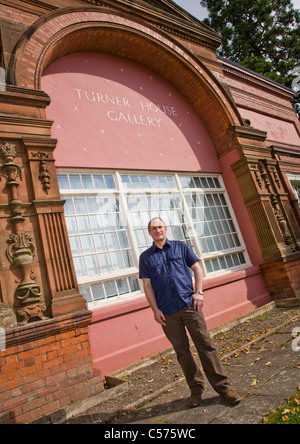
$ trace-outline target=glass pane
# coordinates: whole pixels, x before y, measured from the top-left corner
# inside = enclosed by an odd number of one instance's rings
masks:
[[[149,176],[151,184],[151,187],[154,188],[159,188],[159,183],[157,177],[158,176]]]
[[[184,240],[184,237],[182,229],[180,226],[174,226],[173,228],[174,236],[176,240]]]
[[[90,225],[89,224],[89,220],[88,216],[79,216],[78,218],[77,216],[77,221],[78,225],[79,233],[90,233],[91,231]]]
[[[69,177],[71,188],[72,189],[82,189],[82,187],[80,179],[80,175],[76,174],[77,175],[70,174]]]
[[[134,214],[134,212],[131,216],[131,221],[134,228],[140,228],[142,226],[139,215],[138,213]]]
[[[150,183],[148,177],[149,176],[140,176],[140,178],[142,185],[143,188],[150,188]]]
[[[85,264],[84,261],[82,257],[78,257],[80,258],[74,258],[74,265],[77,277],[79,277],[86,276],[87,272],[86,274]]]
[[[98,263],[97,258],[94,254],[93,256],[86,256],[85,258],[88,274],[89,275],[96,275],[100,272]]]
[[[118,250],[119,248],[118,239],[116,233],[108,233],[106,236],[108,247],[109,250]]]
[[[106,245],[105,238],[104,234],[95,234],[94,236],[94,240],[97,253],[98,252],[102,252],[107,251],[107,247]]]
[[[79,237],[70,237],[70,243],[72,254],[74,256],[82,254],[81,245],[80,246],[80,241]]]
[[[91,287],[92,292],[93,296],[93,298],[95,301],[104,299],[105,297],[103,287],[101,283],[97,283],[99,284],[92,284]]]
[[[106,290],[106,296],[109,298],[115,296],[117,296],[117,291],[115,286],[115,282],[113,281],[108,281],[104,282],[105,292]]]
[[[81,177],[84,190],[85,189],[91,189],[95,188],[93,187],[92,176],[90,175],[85,174],[81,175]]]
[[[86,200],[88,211],[88,213],[98,213],[98,208],[97,199],[94,197],[87,197]]]
[[[90,287],[87,285],[83,286],[80,286],[79,288],[80,292],[84,297],[86,299],[88,303],[91,302],[92,302],[91,294],[90,291]]]
[[[69,235],[77,234],[78,232],[77,228],[76,221],[74,218],[68,217],[67,219],[66,217],[67,230]]]
[[[133,188],[137,189],[140,188],[141,188],[141,184],[139,178],[139,176],[130,176]]]
[[[74,215],[73,201],[72,198],[66,198],[65,201],[66,201],[64,206],[64,210],[66,215]]]
[[[58,180],[58,183],[60,190],[69,189],[70,189],[70,185],[68,180],[68,176],[66,175],[62,175],[58,174],[57,176]]]
[[[134,292],[139,290],[139,285],[137,276],[131,276],[129,277],[128,278],[128,279],[130,287],[131,292]]]
[[[130,180],[128,175],[122,175],[121,177],[123,185],[124,185],[125,190],[128,189],[132,188],[131,187],[131,185]]]
[[[127,197],[127,202],[128,208],[130,212],[132,211],[136,211],[137,209],[137,205],[135,197]]]
[[[87,209],[85,203],[85,199],[83,197],[77,198],[79,197],[75,197],[74,200],[74,202],[76,214],[85,214],[87,213]]]
[[[124,248],[128,248],[129,246],[129,242],[127,234],[125,231],[121,231],[123,232],[118,232],[118,236],[121,248],[123,249]]]
[[[102,217],[102,221],[104,229],[104,231],[111,231],[115,229],[115,224],[114,226],[113,218],[111,214],[106,214],[101,216]]]
[[[211,260],[214,271],[218,271],[220,270],[220,266],[217,258],[215,258]]]
[[[110,205],[111,211],[114,212],[118,212],[120,209],[120,205],[118,196],[112,195],[108,198]]]
[[[243,253],[240,253],[238,254],[240,261],[241,264],[245,264],[246,262],[245,258]]]
[[[105,189],[105,185],[104,180],[102,175],[93,175],[93,178],[96,190],[97,189]]]
[[[112,269],[109,258],[108,254],[99,254],[98,257],[100,264],[102,274],[103,273],[111,271]]]
[[[233,267],[233,263],[232,259],[230,255],[226,256],[226,258],[227,264],[229,268]]]
[[[102,222],[99,214],[95,216],[90,216],[90,222],[91,228],[93,233],[96,233],[103,232]]]
[[[105,213],[110,212],[110,207],[108,198],[100,196],[97,198],[100,211],[101,213]]]
[[[221,268],[222,270],[223,268],[223,270],[227,268],[227,265],[224,257],[220,257],[219,260]]]
[[[159,183],[161,188],[168,188],[168,183],[167,185],[166,177],[164,176],[158,176]]]
[[[208,261],[205,261],[206,269],[207,269],[207,273],[209,273],[213,272],[213,270],[212,265],[210,260],[206,260]]]
[[[126,223],[125,225],[124,219],[121,213],[117,213],[113,215],[113,219],[117,230],[126,228]]]
[[[110,253],[110,254],[112,265],[114,270],[119,270],[124,268],[123,259],[122,261],[122,256],[121,252],[114,252]]]
[[[112,175],[106,175],[104,176],[105,182],[107,189],[115,189],[115,184],[114,179]]]
[[[81,236],[81,237],[82,246],[84,254],[87,254],[95,252],[95,247],[94,245],[92,236]]]
[[[125,268],[130,268],[134,266],[134,262],[132,254],[130,250],[127,250],[122,252],[123,259],[125,264]]]
[[[144,196],[137,196],[137,205],[140,211],[141,210],[147,210],[148,208],[147,202]]]
[[[128,286],[126,278],[120,278],[122,279],[117,279],[116,282],[117,287],[119,295],[125,294],[130,292],[129,291]]]
[[[167,176],[167,181],[169,189],[170,188],[178,188],[176,187],[175,178],[174,180],[173,176]]]
[[[146,244],[146,240],[145,238],[144,231],[142,230],[135,230],[136,237],[138,246],[142,246]]]

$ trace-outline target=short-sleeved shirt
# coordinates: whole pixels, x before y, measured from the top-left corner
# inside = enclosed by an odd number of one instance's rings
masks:
[[[154,245],[141,254],[139,265],[139,275],[140,279],[147,278],[151,280],[151,284],[155,295],[158,307],[165,315],[170,315],[190,306],[193,301],[192,296],[194,292],[191,273],[190,269],[199,259],[189,247],[183,241],[167,241],[162,250]]]

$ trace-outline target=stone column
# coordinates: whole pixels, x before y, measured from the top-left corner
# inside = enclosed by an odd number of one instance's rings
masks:
[[[2,303],[15,311],[19,323],[25,324],[34,321],[41,320],[87,310],[86,301],[79,291],[71,254],[64,216],[64,202],[60,197],[53,153],[57,141],[51,138],[51,121],[46,120],[44,111],[49,102],[49,97],[40,91],[9,87],[2,94],[4,104],[3,111],[8,110],[9,114],[0,116],[1,129],[0,134],[0,266],[1,275],[0,282]]]
[[[241,143],[238,148],[242,158],[232,166],[238,181],[246,206],[255,229],[265,262],[260,266],[268,289],[275,300],[290,299],[296,298],[295,303],[299,303],[300,291],[300,228],[296,221],[290,206],[287,193],[283,181],[283,177],[276,161],[272,158],[271,149],[264,144],[265,137],[263,133],[250,128],[237,131]]]

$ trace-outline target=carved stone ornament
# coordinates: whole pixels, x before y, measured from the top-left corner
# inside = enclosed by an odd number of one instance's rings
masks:
[[[6,252],[8,259],[20,275],[20,282],[15,292],[14,307],[18,320],[20,324],[25,324],[34,320],[48,319],[44,314],[46,308],[45,306],[41,301],[42,292],[39,286],[34,279],[32,268],[33,259],[35,254],[35,248],[33,242],[33,236],[29,233],[21,233],[11,234],[7,240],[8,246]]]
[[[0,153],[3,158],[4,158],[5,162],[5,163],[0,169],[0,181],[2,177],[6,178],[8,182],[8,186],[13,183],[14,185],[16,181],[19,176],[21,180],[22,179],[22,175],[21,168],[16,164],[13,161],[16,156],[16,151],[14,145],[6,143],[1,146],[1,150]]]
[[[51,179],[45,160],[49,158],[49,155],[46,153],[39,152],[35,154],[32,154],[33,157],[36,157],[40,159],[39,172],[39,179],[41,182],[43,189],[46,194],[48,194],[50,187],[50,179]]]
[[[48,319],[44,314],[46,308],[45,306],[41,301],[42,292],[39,286],[36,282],[33,275],[32,268],[33,259],[35,254],[35,248],[33,242],[33,236],[29,233],[21,233],[11,234],[7,240],[8,246],[6,252],[8,259],[14,267],[18,270],[20,277],[20,282],[15,292],[14,307],[19,323],[24,324],[35,320]]]
[[[11,264],[17,269],[20,276],[20,282],[15,292],[14,307],[19,323],[24,324],[35,320],[48,319],[44,314],[46,308],[45,306],[41,301],[42,292],[39,286],[34,279],[32,269],[32,265],[35,252],[35,248],[32,241],[34,237],[29,233],[17,233],[10,235],[7,241],[8,245],[6,252],[7,257]]]
[[[261,177],[270,196],[270,199],[274,214],[276,218],[280,228],[286,245],[291,248],[293,252],[297,250],[297,246],[294,241],[288,226],[287,220],[285,218],[281,210],[278,197],[273,191],[272,186],[269,175],[272,171],[276,182],[278,187],[280,188],[280,184],[278,176],[274,174],[274,169],[272,168],[269,169],[265,161],[259,160],[258,165],[258,170],[260,171]]]
[[[17,154],[15,148],[15,146],[9,143],[2,143],[0,151],[0,156],[5,160],[5,164],[0,167],[0,182],[4,177],[6,180],[6,186],[10,190],[10,194],[11,198],[9,204],[11,211],[11,221],[13,225],[21,223],[20,224],[24,222],[24,218],[21,211],[22,203],[17,197],[17,190],[20,184],[16,181],[19,177],[22,181],[22,170],[17,164],[13,162]]]

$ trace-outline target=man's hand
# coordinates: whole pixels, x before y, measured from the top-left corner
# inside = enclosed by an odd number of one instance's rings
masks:
[[[161,325],[164,326],[166,326],[166,319],[163,313],[158,309],[154,312],[154,317],[156,322]]]
[[[199,311],[202,310],[204,302],[204,297],[198,293],[194,293],[193,296],[193,307],[195,311]]]

